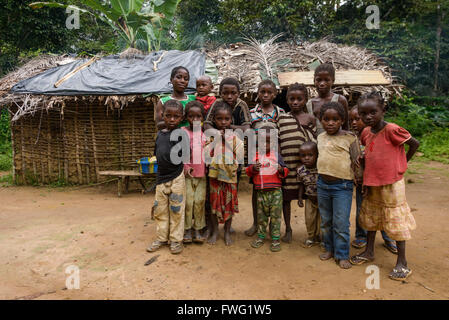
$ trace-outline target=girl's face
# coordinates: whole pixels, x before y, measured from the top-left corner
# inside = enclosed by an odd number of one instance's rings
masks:
[[[191,107],[186,117],[190,125],[190,128],[193,129],[193,126],[194,122],[202,122],[203,120],[203,115],[200,108],[198,107]]]
[[[189,73],[184,69],[179,69],[171,80],[171,82],[173,86],[174,91],[179,92],[184,92],[188,85],[189,81]]]
[[[373,99],[369,99],[363,101],[358,107],[358,113],[360,117],[366,126],[375,127],[383,120],[385,112],[384,108],[380,105],[379,105],[377,101]]]
[[[300,90],[296,90],[289,92],[289,93],[287,97],[287,102],[290,108],[293,113],[298,113],[304,110],[304,106],[305,106],[307,102],[305,92],[304,92]]]
[[[238,89],[235,85],[231,85],[227,84],[223,86],[220,95],[222,99],[232,107],[234,108],[235,106],[240,93]]]
[[[314,77],[314,84],[320,94],[326,94],[330,91],[332,86],[334,82],[334,80],[329,73],[330,72],[324,71],[322,71],[317,73]]]
[[[321,122],[325,130],[329,135],[333,135],[339,132],[340,129],[343,123],[343,120],[337,111],[338,110],[332,109],[327,109],[324,113]]]
[[[214,118],[214,122],[218,130],[224,130],[230,128],[230,126],[232,122],[232,117],[229,111],[224,109],[221,109],[217,110]]]
[[[176,129],[182,120],[183,119],[183,115],[181,109],[176,107],[168,107],[164,110],[163,115],[163,119],[166,126],[168,130],[172,130]]]
[[[258,91],[258,97],[263,105],[270,105],[276,96],[276,91],[271,85],[267,84],[266,85],[262,85]]]
[[[360,116],[359,116],[357,108],[355,108],[350,111],[349,116],[351,130],[357,133],[360,133],[366,126],[363,122]]]

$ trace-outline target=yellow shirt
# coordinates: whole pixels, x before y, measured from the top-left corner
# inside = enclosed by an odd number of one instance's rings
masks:
[[[318,173],[331,176],[336,178],[348,180],[353,180],[354,176],[351,164],[352,164],[351,158],[355,161],[360,153],[357,142],[357,137],[353,134],[349,132],[341,135],[328,135],[327,132],[323,132],[317,137],[318,151],[319,152],[317,164]]]

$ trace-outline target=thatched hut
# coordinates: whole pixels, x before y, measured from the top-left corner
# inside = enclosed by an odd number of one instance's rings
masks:
[[[42,56],[32,60],[0,80],[0,105],[10,111],[13,154],[13,174],[16,182],[26,184],[37,182],[44,184],[60,181],[76,184],[88,184],[102,181],[107,178],[98,175],[102,170],[128,170],[136,168],[136,159],[153,154],[155,134],[154,109],[157,99],[156,94],[169,91],[168,82],[170,68],[178,64],[191,68],[191,64],[195,65],[189,87],[194,87],[196,77],[205,72],[210,72],[216,82],[227,76],[235,76],[242,84],[242,97],[251,104],[255,102],[255,94],[258,82],[267,75],[267,70],[254,56],[254,46],[240,43],[212,50],[210,49],[187,58],[176,59],[171,56],[172,51],[155,53],[152,57],[125,57],[127,74],[117,74],[114,78],[107,66],[115,65],[119,60],[107,61],[110,57],[99,59],[77,59],[66,56]],[[388,83],[363,85],[337,85],[335,89],[353,101],[356,95],[376,89],[388,96],[400,93],[401,86],[394,81],[387,65],[373,54],[361,48],[340,46],[324,41],[313,43],[304,43],[298,46],[286,43],[275,44],[277,55],[271,57],[271,76],[280,84],[279,104],[283,105],[286,83],[281,80],[283,72],[308,72],[318,63],[331,61],[337,70],[379,70]],[[105,80],[94,86],[88,82],[97,76]],[[143,80],[145,85],[138,87]]]

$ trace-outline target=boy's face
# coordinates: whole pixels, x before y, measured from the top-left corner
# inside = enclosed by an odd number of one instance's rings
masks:
[[[326,94],[330,91],[332,86],[334,82],[334,80],[329,73],[330,72],[325,71],[321,71],[316,74],[314,78],[314,84],[316,88],[320,94]]]
[[[233,108],[235,107],[236,103],[240,93],[239,92],[239,91],[235,85],[231,85],[225,84],[227,85],[223,85],[222,90],[220,95],[223,100],[227,103]]]
[[[358,107],[358,113],[360,117],[366,126],[374,127],[383,119],[385,111],[382,107],[378,105],[377,101],[373,99],[367,99],[369,100],[364,100]]]
[[[224,109],[219,109],[221,110],[217,110],[217,111],[214,118],[214,122],[218,130],[224,130],[229,128],[232,122],[232,118],[230,112]]]
[[[323,115],[321,122],[326,132],[330,135],[336,134],[340,129],[342,125],[343,121],[343,120],[337,111],[338,110],[332,109],[327,109]]]
[[[311,146],[306,146],[302,147],[301,145],[299,152],[299,156],[302,163],[308,168],[312,168],[316,167],[317,157],[317,153],[315,148]]]
[[[351,130],[357,133],[361,133],[361,132],[366,126],[363,122],[358,113],[358,112],[357,108],[355,108],[351,110],[349,114],[349,118],[350,122]]]
[[[197,79],[196,86],[197,92],[200,97],[206,96],[213,90],[213,86],[211,81],[209,78],[201,77]]]
[[[191,107],[186,117],[190,125],[190,128],[193,129],[193,124],[195,121],[200,122],[204,121],[203,120],[203,115],[200,108],[198,107]]]
[[[304,92],[300,90],[295,90],[290,92],[287,98],[287,102],[290,107],[292,112],[297,113],[303,110],[303,109],[307,102],[306,100],[306,96]]]
[[[187,88],[189,81],[189,75],[186,70],[182,69],[179,69],[176,73],[174,77],[171,81],[174,91],[183,91]]]
[[[176,129],[182,120],[183,116],[181,109],[177,107],[166,107],[163,113],[163,119],[166,126],[168,130],[172,130]]]
[[[262,85],[258,91],[258,97],[263,105],[270,105],[276,96],[276,91],[271,85],[267,84],[266,85]]]

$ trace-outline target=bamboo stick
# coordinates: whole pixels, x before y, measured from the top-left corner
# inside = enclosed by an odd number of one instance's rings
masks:
[[[93,119],[92,114],[92,107],[91,104],[89,109],[90,111],[90,123],[92,135],[92,140],[94,155],[94,159],[96,178],[96,182],[99,182],[100,178],[99,173],[99,167],[97,155],[97,148],[95,135]]]
[[[80,162],[79,149],[79,144],[78,125],[78,103],[76,106],[76,112],[74,120],[75,141],[76,149],[76,162],[78,174],[78,180],[79,184],[82,184],[83,182],[82,175],[82,171]]]
[[[87,62],[78,67],[69,73],[64,76],[64,77],[57,81],[54,85],[55,88],[59,87],[61,84],[70,78],[75,74],[81,70],[89,66],[97,60],[100,58],[96,57],[93,57]]]

